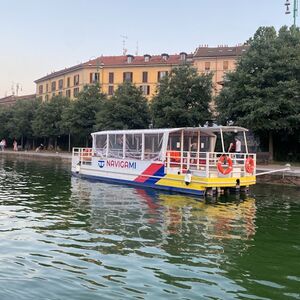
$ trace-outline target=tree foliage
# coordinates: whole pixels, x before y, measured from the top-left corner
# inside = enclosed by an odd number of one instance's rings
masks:
[[[96,116],[97,112],[101,109],[103,101],[107,98],[105,95],[101,93],[99,85],[91,85],[89,86],[85,86],[83,90],[79,94],[78,98],[72,101],[70,107],[65,110],[62,115],[63,124],[63,128],[68,131],[72,134],[77,136],[81,138],[88,139],[96,123]]]
[[[278,32],[272,27],[261,27],[249,41],[249,48],[240,61],[235,72],[228,74],[222,91],[217,99],[217,103],[220,122],[232,121],[236,124],[248,127],[261,134],[268,133],[271,138],[277,134],[294,134],[299,131],[300,119],[300,35],[299,28],[294,27],[288,28],[283,26]]]
[[[0,112],[0,138],[7,138],[10,134],[10,132],[8,124],[10,121],[12,117],[12,111],[10,107],[1,107]]]
[[[202,125],[207,121],[211,119],[211,114],[209,106],[212,96],[212,74],[207,74],[199,75],[196,69],[185,65],[173,69],[170,74],[163,78],[158,85],[158,94],[152,99],[151,110],[152,116],[155,127],[174,127],[197,126]]]
[[[29,138],[33,138],[32,122],[35,115],[36,109],[40,106],[41,102],[39,99],[31,99],[33,100],[21,101],[17,101],[13,107],[10,107],[11,111],[11,117],[6,124],[9,132],[8,136],[12,139],[19,139],[24,137]]]
[[[70,100],[67,98],[59,96],[54,96],[56,97],[52,97],[51,101],[42,102],[37,109],[35,113],[34,118],[32,122],[33,135],[36,137],[47,137],[56,138],[62,134],[64,134],[63,129],[62,131],[63,126],[62,122],[62,111],[66,109],[69,106]]]
[[[96,130],[109,129],[137,129],[148,128],[150,121],[150,115],[147,100],[139,89],[130,83],[126,82],[121,85],[117,89],[114,96],[106,100],[103,105],[101,110],[97,114],[97,120],[95,128]]]

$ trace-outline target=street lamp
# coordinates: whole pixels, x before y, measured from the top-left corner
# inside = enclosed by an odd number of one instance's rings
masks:
[[[298,0],[293,0],[293,14],[294,26],[296,26],[296,19],[298,15]],[[289,0],[286,0],[285,4],[284,5],[286,6],[286,10],[285,14],[289,14],[291,13],[290,10],[290,6],[291,4]]]

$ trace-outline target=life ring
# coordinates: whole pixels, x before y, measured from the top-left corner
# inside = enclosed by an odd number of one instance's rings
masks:
[[[247,173],[253,174],[255,166],[255,165],[254,161],[252,157],[248,157],[245,162],[245,169]]]
[[[218,171],[224,175],[226,175],[232,172],[233,168],[233,163],[231,158],[226,155],[222,155],[219,159],[217,163],[217,167]],[[227,164],[227,168],[223,168],[223,165],[226,160]]]

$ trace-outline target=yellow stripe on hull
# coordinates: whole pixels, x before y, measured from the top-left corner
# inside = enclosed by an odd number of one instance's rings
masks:
[[[256,176],[248,176],[246,177],[241,177],[221,178],[204,178],[198,177],[199,179],[199,181],[205,182],[204,185],[206,187],[235,187],[237,179],[241,180],[240,181],[240,186],[245,186],[254,185],[256,182]],[[192,178],[195,180],[198,180],[196,179]]]
[[[166,175],[155,184],[159,185],[173,187],[184,189],[191,189],[199,191],[204,191],[205,189],[206,188],[196,182],[193,182],[194,176],[191,183],[187,185],[184,180],[185,176],[186,175],[168,174]],[[196,177],[199,178],[201,177]]]
[[[199,191],[203,191],[207,188],[218,187],[236,187],[237,183],[236,182],[238,178],[240,181],[240,186],[245,186],[254,185],[256,182],[256,176],[239,177],[235,177],[225,178],[226,177],[218,178],[208,178],[196,176],[192,176],[192,180],[190,184],[187,185],[184,180],[186,175],[168,174],[161,179],[155,184],[159,185],[173,187],[184,189],[191,189]]]

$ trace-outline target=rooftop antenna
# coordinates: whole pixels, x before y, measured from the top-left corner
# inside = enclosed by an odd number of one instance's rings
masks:
[[[122,51],[123,49],[123,55],[126,55],[127,51],[126,46],[126,40],[129,38],[125,35],[120,35],[121,39],[122,37],[122,43],[123,47]]]
[[[19,90],[22,91],[22,85],[20,83],[16,83],[16,96],[18,96]]]
[[[136,50],[135,55],[138,56],[139,50],[139,43],[137,40],[136,45]]]
[[[12,82],[11,89],[12,94],[14,97],[15,93],[14,86],[14,82]]]

